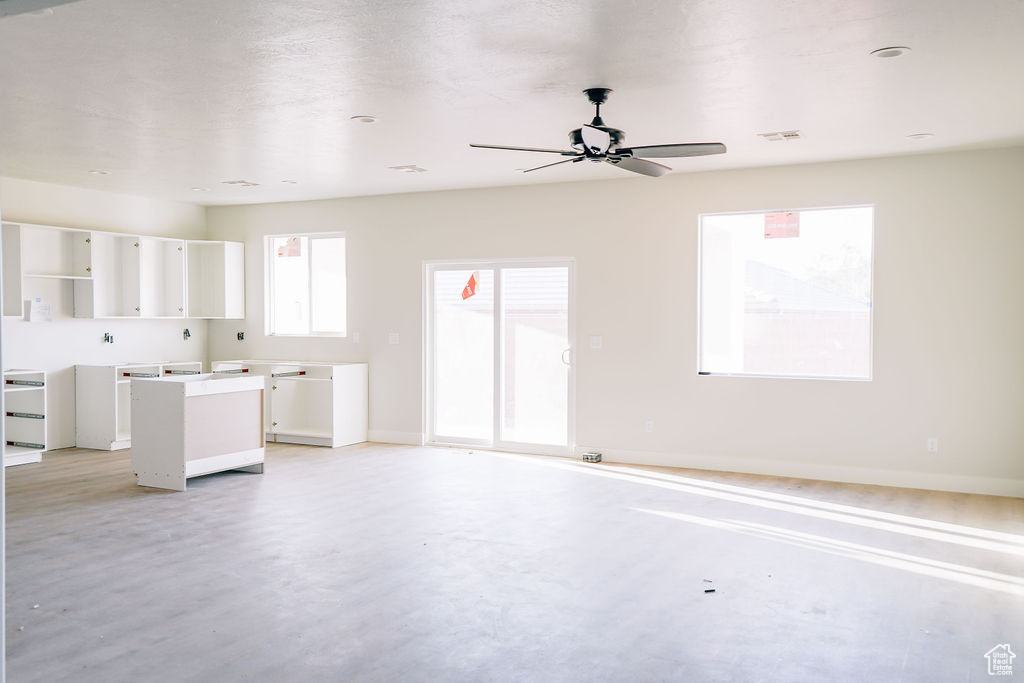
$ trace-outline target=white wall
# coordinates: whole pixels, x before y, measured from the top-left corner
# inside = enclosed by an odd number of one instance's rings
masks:
[[[1024,238],[1024,148],[669,176],[656,181],[644,178],[207,209],[210,238],[246,241],[247,321],[210,322],[210,353],[215,360],[233,357],[362,360],[371,363],[370,438],[416,443],[422,430],[422,262],[427,259],[569,256],[577,258],[577,445],[604,451],[606,461],[641,462],[1024,496],[1024,317],[1022,309]],[[703,377],[696,375],[697,217],[699,213],[846,205],[876,205],[874,379],[870,382]],[[349,327],[361,340],[267,338],[263,334],[261,236],[269,233],[346,230],[349,241]],[[591,351],[583,341],[591,334],[604,335],[603,349]],[[939,437],[940,452],[926,453],[926,438]],[[401,333],[401,345],[387,345],[388,331]],[[654,433],[643,432],[648,418],[655,421]],[[245,329],[246,342],[236,342],[236,332]]]
[[[5,368],[23,367],[45,369],[48,373],[47,437],[50,450],[73,446],[75,442],[75,397],[74,364],[162,360],[200,360],[206,358],[206,320],[102,320],[74,319],[71,281],[28,279],[25,284],[25,298],[40,297],[52,304],[54,321],[30,323],[16,317],[3,317],[3,363]],[[200,206],[0,177],[0,196],[3,220],[128,233],[196,239],[205,238],[205,211]],[[115,344],[102,342],[105,331],[114,334]],[[186,343],[182,333],[185,326],[190,329],[191,337]]]

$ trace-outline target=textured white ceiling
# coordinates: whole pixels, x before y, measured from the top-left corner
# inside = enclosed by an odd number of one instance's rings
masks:
[[[1024,144],[1024,2],[1020,0],[461,0],[86,0],[59,6],[50,14],[0,17],[0,169],[7,176],[209,204],[258,202],[629,176],[606,164],[569,164],[525,175],[514,170],[557,160],[549,155],[469,149],[469,142],[565,148],[567,133],[594,115],[581,90],[598,85],[615,89],[602,113],[607,124],[626,130],[629,145],[721,141],[730,148],[726,156],[664,160],[678,172]],[[756,133],[799,128],[804,140],[766,143]],[[896,59],[871,58],[869,51],[889,45],[911,45],[912,53]],[[403,175],[387,167],[414,164],[428,172]],[[359,113],[379,116],[373,126],[349,121]],[[260,184],[246,189],[222,184],[239,178]],[[911,141],[907,134],[935,132],[929,141]]]

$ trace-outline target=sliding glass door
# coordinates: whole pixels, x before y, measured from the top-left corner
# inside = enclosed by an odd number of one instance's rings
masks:
[[[429,442],[437,443],[486,446],[505,450],[569,454],[572,438],[572,263],[564,261],[507,261],[493,262],[428,264],[426,269],[427,309],[427,414]]]

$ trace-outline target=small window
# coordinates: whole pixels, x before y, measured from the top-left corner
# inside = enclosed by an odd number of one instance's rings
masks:
[[[702,215],[700,223],[699,372],[717,374],[870,380],[871,374],[873,207],[848,207],[760,213]]]
[[[346,264],[344,235],[337,233],[314,233],[279,236],[267,236],[266,241],[266,331],[267,335],[334,336],[346,336]]]

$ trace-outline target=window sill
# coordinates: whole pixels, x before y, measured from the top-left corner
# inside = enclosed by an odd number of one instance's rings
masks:
[[[346,333],[325,333],[265,333],[265,336],[270,337],[297,338],[348,338]]]

